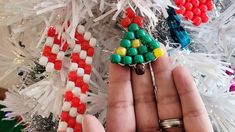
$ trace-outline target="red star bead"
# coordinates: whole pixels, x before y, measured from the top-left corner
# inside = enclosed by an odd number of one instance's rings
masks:
[[[57,70],[61,70],[62,66],[62,61],[60,60],[56,60],[55,62],[54,69]]]
[[[84,67],[85,74],[90,74],[91,73],[91,69],[92,69],[90,65],[86,65],[86,63]]]
[[[75,63],[78,63],[80,59],[79,55],[76,53],[72,53],[71,56],[71,61]]]
[[[122,19],[120,23],[122,26],[126,28],[127,27],[131,24],[131,19],[128,17],[126,17]]]
[[[74,71],[70,71],[68,76],[70,81],[76,82],[75,81],[77,80],[77,73]]]
[[[80,61],[79,59],[78,65],[79,67],[84,68],[85,64],[85,60],[81,59]]]
[[[75,32],[76,43],[79,44],[80,44],[85,40],[83,36],[77,32]]]
[[[62,47],[62,51],[66,52],[65,51],[68,49],[68,45],[69,46],[67,42],[66,41]]]
[[[90,47],[87,52],[87,55],[91,57],[94,55],[94,48],[92,47]]]
[[[143,27],[143,18],[139,16],[136,16],[133,20],[132,22],[137,24],[139,27]]]
[[[82,78],[81,77],[77,77],[77,79],[75,85],[77,87],[82,87],[82,86],[84,83]]]
[[[85,94],[86,94],[86,93],[89,89],[89,85],[85,83],[84,83],[82,87],[81,88],[81,92]]]
[[[126,9],[126,16],[128,16],[130,18],[134,18],[135,17],[135,13],[130,7]]]
[[[78,107],[80,103],[80,99],[78,97],[74,97],[71,101],[71,106],[77,108]]]
[[[76,119],[72,117],[71,116],[68,122],[68,126],[71,128],[75,128],[74,127],[76,123]]]
[[[81,49],[84,50],[86,50],[87,51],[90,46],[88,41],[83,41],[81,45]]]
[[[61,121],[63,121],[68,122],[69,118],[70,117],[68,112],[64,111],[63,110],[61,114],[60,118],[61,116]]]
[[[57,55],[55,54],[53,54],[51,53],[48,59],[48,62],[50,62],[54,63],[56,59]]]
[[[82,132],[82,125],[79,123],[77,123],[74,128],[74,132]]]

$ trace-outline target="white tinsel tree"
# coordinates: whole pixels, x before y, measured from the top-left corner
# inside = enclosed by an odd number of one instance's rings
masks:
[[[171,38],[167,24],[166,18],[168,17],[167,9],[170,7],[177,8],[174,2],[169,0],[65,0],[0,0],[0,72],[2,76],[0,78],[0,86],[9,90],[6,95],[6,99],[0,103],[7,107],[2,110],[10,113],[7,114],[7,119],[13,119],[18,116],[22,117],[22,123],[29,125],[24,131],[56,131],[61,111],[62,111],[63,97],[66,85],[67,73],[69,62],[69,56],[72,50],[68,50],[62,70],[57,73],[49,73],[45,72],[45,67],[38,64],[44,42],[45,44],[47,31],[49,26],[55,26],[58,30],[59,35],[66,31],[66,41],[72,41],[77,25],[84,25],[86,29],[90,31],[97,40],[97,44],[92,66],[92,72],[90,84],[90,90],[86,99],[88,103],[87,113],[96,115],[101,122],[105,125],[106,106],[108,78],[108,67],[109,57],[121,38],[122,30],[117,24],[123,15],[124,10],[128,7],[131,7],[143,17],[145,22],[144,28],[153,36],[157,36],[158,40],[165,44],[170,55],[175,65],[181,64],[189,68],[194,77],[200,93],[208,111],[214,127],[215,131],[222,132],[226,131],[231,132],[235,131],[235,97],[234,92],[229,89],[233,82],[234,74],[227,74],[228,72],[233,73],[235,49],[235,0],[214,0],[214,10],[209,13],[209,22],[196,27],[182,18],[182,25],[188,32],[192,43],[185,49],[175,48],[176,43]],[[51,126],[45,125],[45,122],[51,123]],[[66,24],[70,22],[69,26]]]

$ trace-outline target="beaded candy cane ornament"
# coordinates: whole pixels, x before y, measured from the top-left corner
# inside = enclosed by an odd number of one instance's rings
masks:
[[[164,55],[164,52],[162,48],[161,49],[158,40],[153,39],[150,35],[149,36],[146,32],[142,27],[143,27],[143,18],[135,14],[135,13],[131,8],[127,8],[126,11],[125,16],[121,21],[120,23],[123,28],[127,29],[122,40],[120,42],[120,47],[117,48],[114,54],[111,55],[110,59],[112,63],[128,66],[134,67],[136,69],[136,73],[140,75],[145,73],[144,72],[144,65],[150,62],[154,61],[158,58]]]
[[[82,131],[82,127],[81,123],[82,123],[83,116],[86,110],[86,100],[87,94],[86,94],[89,88],[89,84],[91,71],[92,58],[94,54],[94,47],[96,44],[96,39],[92,37],[90,32],[85,32],[85,30],[84,26],[80,25],[79,25],[75,34],[75,38],[76,42],[75,46],[73,48],[70,59],[71,60],[68,77],[68,80],[65,94],[64,95],[64,101],[58,129],[58,131],[75,132],[80,132]]]

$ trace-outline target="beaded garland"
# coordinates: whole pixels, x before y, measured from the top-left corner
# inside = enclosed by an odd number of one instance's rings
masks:
[[[65,93],[64,96],[64,101],[60,118],[59,126],[58,127],[58,131],[75,132],[82,132],[82,122],[83,116],[86,111],[86,100],[87,94],[86,94],[89,89],[89,86],[90,76],[92,68],[91,66],[94,53],[94,47],[96,44],[96,39],[92,37],[90,32],[86,32],[84,26],[80,25],[79,25],[75,34],[75,37],[76,43],[73,48],[70,59],[70,66],[68,76],[68,80]]]
[[[139,16],[136,15],[134,11],[130,8],[127,8],[126,11],[125,16],[121,21],[120,23],[122,27],[126,28],[127,30],[124,34],[123,38],[120,42],[120,47],[118,47],[115,51],[115,53],[111,55],[110,59],[112,63],[130,66],[134,66],[140,64],[144,64],[155,60],[159,57],[163,56],[164,52],[162,48],[160,48],[160,44],[159,44],[158,40],[154,40],[143,28],[143,18]]]
[[[212,0],[174,0],[176,4],[179,9],[177,10],[176,11],[177,14],[179,14],[183,15],[186,20],[190,20],[195,26],[199,26],[202,23],[207,23],[209,18],[208,19],[207,11],[211,11],[213,8],[213,4]]]

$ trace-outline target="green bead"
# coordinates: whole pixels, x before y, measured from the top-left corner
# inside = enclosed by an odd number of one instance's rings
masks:
[[[138,54],[138,52],[136,48],[130,48],[129,50],[128,48],[127,55],[132,56],[134,56]]]
[[[137,55],[134,57],[134,61],[136,64],[140,63],[144,63],[144,57],[141,55]]]
[[[124,37],[126,39],[131,40],[135,39],[135,36],[133,32],[125,32]]]
[[[151,36],[147,35],[143,36],[141,39],[142,43],[146,44],[151,42],[152,40]]]
[[[129,24],[128,31],[133,32],[138,31],[139,30],[139,26],[135,23],[134,23],[130,25]]]
[[[136,32],[136,36],[139,38],[144,37],[146,34],[145,30],[141,29]]]
[[[132,57],[128,56],[126,56],[122,58],[122,63],[126,65],[128,65],[132,64]]]
[[[130,48],[131,46],[131,41],[126,39],[122,39],[120,43],[121,47]]]
[[[152,40],[154,41],[151,41],[148,45],[151,50],[153,50],[160,47],[159,42],[156,40]]]
[[[139,53],[142,54],[149,52],[148,51],[147,47],[145,46],[140,46],[138,49]]]
[[[155,60],[155,57],[153,53],[151,52],[149,52],[145,54],[145,60],[147,61],[151,61]]]
[[[112,54],[110,57],[111,62],[114,63],[120,63],[121,61],[121,56],[117,54]]]

